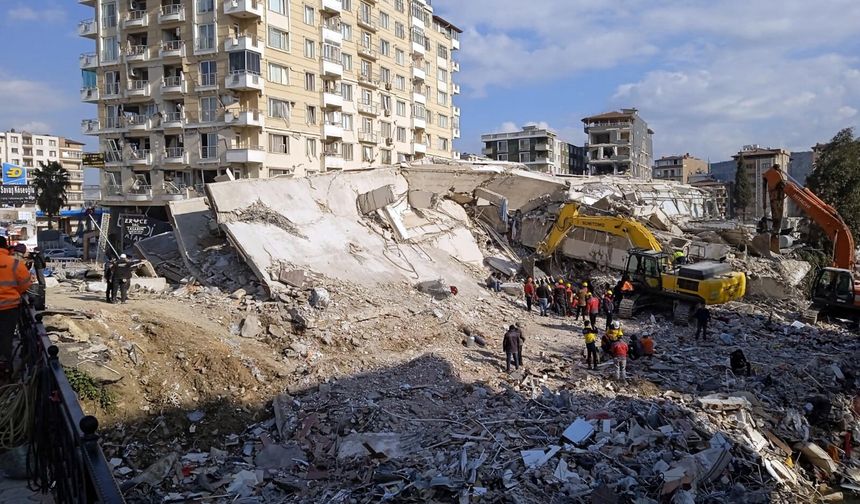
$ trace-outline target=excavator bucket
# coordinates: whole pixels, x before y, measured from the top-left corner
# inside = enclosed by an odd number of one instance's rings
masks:
[[[533,278],[536,282],[544,279],[548,279],[549,277],[546,272],[545,272],[537,265],[537,261],[535,256],[530,256],[522,260],[522,267],[524,271],[527,276]]]

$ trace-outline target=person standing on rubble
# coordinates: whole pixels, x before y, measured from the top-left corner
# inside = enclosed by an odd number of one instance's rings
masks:
[[[567,305],[566,288],[562,279],[560,279],[556,285],[553,293],[555,301],[555,309],[557,316],[564,317],[567,311]]]
[[[598,362],[597,337],[596,330],[586,325],[582,330],[585,340],[587,353],[586,358],[587,365],[589,370],[597,370]]]
[[[695,335],[695,339],[698,341],[701,333],[702,339],[707,339],[707,331],[709,322],[711,318],[711,314],[706,305],[701,305],[693,315],[697,322],[697,326]]]
[[[503,340],[503,350],[506,355],[506,372],[510,373],[510,368],[512,361],[515,368],[518,370],[521,364],[522,336],[522,332],[514,325],[510,325],[508,330],[505,334]]]
[[[590,292],[586,296],[586,311],[587,309],[590,324],[592,327],[596,327],[596,322],[600,309],[600,300]]]
[[[38,293],[36,303],[36,310],[44,310],[46,306],[46,282],[44,272],[46,268],[46,261],[39,247],[35,247],[30,254],[30,261],[32,264],[32,268],[35,273],[38,286]]]
[[[31,277],[23,260],[14,257],[8,247],[6,236],[0,236],[0,381],[7,381],[12,375],[13,342],[19,319],[21,298],[32,285]]]
[[[523,290],[527,309],[528,313],[532,311],[532,306],[533,302],[536,298],[536,291],[533,279],[532,277],[529,277],[524,285]]]
[[[547,316],[551,297],[551,291],[547,285],[545,280],[541,280],[536,290],[540,312],[541,316]]]
[[[117,294],[121,294],[121,302],[126,304],[128,297],[128,292],[134,268],[137,266],[137,262],[129,260],[126,254],[121,254],[119,260],[114,264],[112,298],[112,303],[117,303]]]
[[[587,317],[586,305],[588,292],[588,282],[583,282],[578,292],[578,300],[577,311],[574,319],[578,319],[581,317],[581,321],[585,321]]]
[[[603,309],[606,315],[606,329],[609,329],[613,321],[613,317],[616,310],[613,295],[613,291],[608,290],[604,296],[603,301]]]
[[[616,371],[616,379],[626,381],[627,379],[626,369],[627,357],[629,349],[628,345],[621,338],[612,345],[611,349],[614,360]]]
[[[103,274],[106,285],[106,302],[111,303],[114,301],[114,292],[113,294],[114,278],[115,262],[106,256],[105,261]]]
[[[566,303],[566,317],[572,317],[575,313],[576,299],[574,290],[571,283],[567,283],[565,293]]]

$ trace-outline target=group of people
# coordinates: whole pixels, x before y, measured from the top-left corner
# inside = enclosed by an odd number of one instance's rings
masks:
[[[106,301],[113,304],[117,303],[118,297],[122,303],[126,303],[128,299],[128,292],[134,269],[140,263],[129,259],[126,254],[121,254],[118,259],[109,260],[105,262],[104,269],[104,278],[107,286],[106,291]]]
[[[527,310],[532,311],[533,304],[537,303],[539,307],[541,316],[548,316],[551,312],[561,317],[572,317],[576,320],[588,321],[592,327],[596,327],[597,318],[601,313],[605,316],[607,329],[612,325],[614,317],[617,313],[624,296],[630,294],[633,290],[633,286],[626,274],[614,290],[606,288],[602,295],[593,290],[589,281],[585,280],[579,283],[565,282],[562,278],[556,281],[550,280],[541,280],[536,283],[532,277],[528,278],[523,288],[524,296]]]
[[[634,360],[643,357],[649,357],[654,355],[654,341],[652,336],[646,335],[640,339],[635,335],[631,335],[629,344],[625,341],[620,322],[615,320],[600,339],[600,352],[597,347],[598,337],[598,330],[592,325],[586,324],[582,331],[586,346],[586,362],[589,370],[597,370],[599,362],[603,359],[613,358],[615,366],[617,380],[627,380],[626,367],[628,356]]]

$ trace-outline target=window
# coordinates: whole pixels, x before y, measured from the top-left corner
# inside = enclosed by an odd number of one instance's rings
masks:
[[[390,56],[391,48],[390,42],[386,40],[382,39],[380,39],[380,53],[385,56]]]
[[[342,66],[343,66],[345,71],[352,71],[353,64],[352,63],[352,56],[348,54],[342,54],[344,53],[341,54]]]
[[[260,53],[249,51],[238,51],[228,53],[229,55],[230,74],[241,73],[247,73],[256,75],[260,75],[261,70],[260,63]]]
[[[519,146],[519,150],[530,150],[531,148],[531,140],[529,139],[520,139],[518,144]]]
[[[315,74],[310,73],[306,73],[305,76],[305,89],[309,91],[315,91]]]
[[[380,26],[380,27],[385,29],[389,29],[390,18],[388,14],[384,12],[380,12],[379,18]]]
[[[289,42],[289,34],[285,32],[269,25],[268,32],[268,45],[273,48],[285,51],[290,51]]]
[[[212,12],[214,9],[214,0],[197,0],[197,7],[198,13],[203,13]]]
[[[390,95],[380,95],[380,100],[382,109],[386,114],[390,115],[392,108],[392,104],[391,106],[392,101]]]
[[[18,142],[18,137],[11,137],[10,143],[13,143],[17,144]]]
[[[508,154],[499,154],[498,156],[498,160],[501,161],[508,161]]]
[[[36,152],[36,156],[44,156],[44,151],[40,149],[37,149]]]
[[[197,47],[201,50],[210,50],[215,48],[215,24],[212,24],[197,25]]]
[[[269,144],[269,149],[271,153],[290,154],[290,137],[285,135],[271,134],[269,136],[270,141]]]
[[[443,83],[447,83],[448,79],[448,71],[442,68],[438,68],[437,74],[437,78],[439,82]]]
[[[217,152],[218,134],[213,133],[200,134],[201,142],[200,141],[201,150],[201,158],[208,159],[216,158],[218,153]]]
[[[385,122],[380,122],[380,136],[385,139],[393,137],[392,136],[392,130],[391,123]]]
[[[384,149],[380,150],[380,152],[381,157],[380,162],[383,164],[391,164],[392,157],[392,153],[391,150]]]
[[[374,151],[373,147],[367,146],[362,146],[362,161],[365,162],[372,163],[374,160]]]
[[[440,90],[437,93],[437,103],[441,105],[447,105],[448,99],[448,95],[447,93]]]
[[[447,60],[448,58],[448,48],[441,44],[437,44],[437,56],[440,58]]]
[[[351,11],[351,0],[342,0],[342,10],[347,12]]]
[[[406,142],[406,131],[405,127],[397,127],[396,130],[396,140],[399,142]]]
[[[351,25],[344,23],[341,26],[342,33],[344,41],[351,41],[352,39],[352,29]]]
[[[200,97],[200,122],[214,122],[217,118],[218,98],[214,96]]]
[[[361,59],[361,67],[360,71],[361,75],[367,79],[372,79],[372,64],[368,61]]]
[[[404,4],[404,0],[394,0],[394,5],[396,10],[401,13],[405,12]]]
[[[520,152],[519,155],[519,162],[523,163],[527,163],[531,162],[531,153],[529,152]]]
[[[315,11],[313,7],[309,6],[305,6],[304,11],[304,20],[305,24],[314,25],[315,23]]]
[[[304,48],[304,56],[311,59],[315,59],[315,42],[310,39],[305,39]]]
[[[11,148],[11,153],[16,154],[20,153],[19,152],[19,149],[17,148]],[[14,138],[13,140],[15,140]]]
[[[447,138],[439,137],[437,139],[438,148],[439,150],[448,151],[449,149],[449,141]]]
[[[39,138],[38,138],[36,139],[35,140],[35,145],[40,145],[38,146],[44,145],[44,143],[43,139]]]
[[[283,15],[286,15],[287,11],[286,10],[286,0],[268,0],[268,7],[270,11]]]
[[[368,105],[372,104],[373,102],[373,95],[371,91],[364,89],[362,89],[361,103]]]
[[[49,153],[49,157],[57,157],[56,152],[57,151],[50,151]]]
[[[405,53],[403,50],[397,49],[395,51],[395,59],[396,63],[400,65],[404,65],[405,63]]]
[[[118,58],[118,48],[119,48],[116,35],[109,37],[104,37],[102,40],[103,60],[107,61],[116,61]]]
[[[438,126],[443,128],[447,128],[449,123],[448,118],[449,120],[448,116],[442,114],[438,114],[437,116],[438,122]]]
[[[353,150],[353,144],[344,143],[342,146],[342,156],[345,161],[353,161],[354,157]]]
[[[497,148],[496,150],[501,153],[504,153],[508,152],[508,145],[507,141],[498,141],[497,144]]]
[[[108,28],[117,26],[117,7],[115,2],[111,2],[107,3],[102,3],[102,14],[103,12],[102,22],[103,26]]]
[[[310,125],[315,125],[317,122],[316,106],[307,106],[306,117],[306,123]]]
[[[396,89],[403,91],[406,89],[406,80],[404,76],[400,75],[396,75],[395,78],[394,84]]]
[[[49,146],[54,147],[58,144],[57,143],[56,140],[49,140]]]
[[[269,117],[287,119],[289,119],[290,115],[290,106],[289,102],[272,98],[269,98],[268,105],[268,113]]]
[[[401,39],[405,39],[405,27],[402,23],[398,22],[395,22],[395,36]]]
[[[316,139],[308,138],[306,141],[306,152],[307,156],[312,157],[317,157],[317,146]]]
[[[348,101],[349,102],[353,101],[353,85],[341,82],[341,93],[344,101]]]
[[[269,63],[268,68],[269,77],[268,80],[274,83],[284,85],[289,85],[289,68],[273,63]]]
[[[391,82],[391,73],[389,69],[384,67],[380,67],[380,80],[385,84],[390,84]]]
[[[353,131],[354,124],[353,115],[351,114],[342,114],[342,126],[344,130],[349,131]]]
[[[200,67],[200,86],[213,86],[217,85],[217,65],[216,61],[211,60],[200,62],[199,69]]]

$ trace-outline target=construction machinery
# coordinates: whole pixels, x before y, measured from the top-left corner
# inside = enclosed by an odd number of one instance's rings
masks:
[[[805,322],[815,324],[821,314],[848,318],[860,323],[860,283],[855,276],[855,247],[854,240],[849,228],[836,210],[821,199],[807,188],[801,186],[782,170],[779,165],[775,165],[763,174],[763,190],[766,192],[762,202],[766,213],[769,199],[771,215],[771,250],[779,254],[779,238],[784,212],[785,197],[789,198],[803,210],[807,216],[821,228],[833,244],[832,267],[823,268],[817,272],[811,290],[811,305],[801,316]]]
[[[711,305],[724,303],[742,298],[746,288],[746,278],[743,273],[733,272],[727,264],[711,261],[680,265],[675,264],[669,254],[662,252],[662,247],[653,234],[642,224],[630,218],[615,216],[596,216],[582,215],[577,204],[569,203],[562,206],[558,218],[544,239],[538,244],[535,254],[523,262],[527,272],[535,272],[534,262],[550,258],[572,228],[576,227],[604,232],[616,236],[627,237],[634,248],[629,251],[625,270],[634,288],[632,294],[625,295],[619,306],[619,313],[622,318],[630,318],[642,308],[671,306],[676,322],[687,322],[694,307],[701,304]]]

